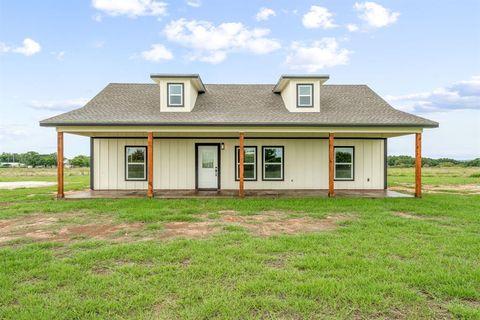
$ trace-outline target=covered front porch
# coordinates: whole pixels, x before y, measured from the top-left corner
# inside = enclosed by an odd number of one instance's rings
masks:
[[[57,197],[72,199],[138,197],[178,198],[199,197],[355,197],[398,197],[402,194],[386,190],[386,172],[387,138],[410,134],[415,134],[416,165],[415,196],[421,198],[421,128],[382,128],[368,127],[364,128],[272,127],[100,127],[76,127],[57,127],[58,157],[58,184]],[[65,194],[63,182],[63,170],[64,132],[91,137],[91,190]],[[199,186],[198,145],[218,145],[218,186],[212,190],[203,190]],[[127,173],[125,158],[129,145],[125,140],[144,145],[144,180],[125,182]],[[282,149],[282,170],[280,178],[273,181],[266,179],[263,150],[267,146]],[[344,147],[349,144],[352,149],[352,182],[339,180],[336,176],[336,158],[335,148]],[[246,148],[258,149],[262,159],[254,167],[258,176],[253,181],[244,170],[250,165],[246,159]],[[381,155],[374,161],[367,157],[368,153],[358,149],[359,159],[358,171],[353,159],[356,142],[377,141],[369,147],[369,154]],[[108,141],[105,149],[109,153],[107,162],[96,164],[97,150],[94,141]],[[116,181],[113,188],[109,183],[97,188],[100,177],[96,174],[94,182],[94,165],[98,173],[107,172],[109,176],[122,181]],[[310,157],[307,163],[297,161],[311,151],[313,147],[319,155]],[[175,170],[182,173],[181,179],[170,171],[174,162],[180,162],[182,167]],[[363,171],[374,169],[381,173],[374,177]],[[174,145],[177,149],[165,148],[165,145]],[[116,158],[112,165],[111,157],[112,153]],[[183,179],[184,187],[176,182]],[[217,163],[214,162],[215,173],[217,176]],[[159,157],[159,153],[171,158]],[[285,162],[283,150],[287,153]],[[220,152],[223,163],[221,167]],[[180,149],[186,152],[180,154]],[[307,180],[315,182],[309,184]]]
[[[199,191],[195,190],[154,190],[155,198],[166,199],[210,198],[239,198],[238,190]],[[132,191],[128,190],[85,190],[81,191],[65,192],[65,199],[69,200],[88,199],[96,199],[100,198],[109,199],[134,198],[141,198],[145,197],[145,192],[137,190]],[[275,198],[307,198],[311,197],[320,198],[329,196],[328,190],[247,190],[243,193],[245,197]],[[412,195],[390,190],[335,190],[335,196],[342,198],[409,198],[413,197]]]

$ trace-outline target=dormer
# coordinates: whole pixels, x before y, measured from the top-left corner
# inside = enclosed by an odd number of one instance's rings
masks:
[[[275,86],[273,90],[274,93],[280,94],[287,109],[291,112],[320,112],[320,98],[321,86],[329,79],[329,75],[282,75]]]
[[[160,95],[160,112],[189,112],[193,110],[198,94],[205,93],[205,87],[199,75],[197,74],[151,74],[151,79],[155,81],[159,85]]]

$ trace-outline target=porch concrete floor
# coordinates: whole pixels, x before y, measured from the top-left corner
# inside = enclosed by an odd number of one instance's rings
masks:
[[[154,190],[155,198],[166,199],[199,198],[231,198],[238,197],[238,190],[201,191],[191,190]],[[83,199],[106,198],[110,199],[125,198],[139,198],[146,197],[146,190],[87,190],[83,191],[65,192],[65,199]],[[280,197],[288,198],[291,197],[295,198],[308,197],[328,197],[328,190],[245,190],[245,197],[267,197],[271,198]],[[390,190],[336,190],[335,192],[337,197],[368,198],[409,198],[414,196]]]

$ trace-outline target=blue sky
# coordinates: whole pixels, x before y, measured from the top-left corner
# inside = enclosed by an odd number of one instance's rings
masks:
[[[149,74],[157,72],[199,73],[205,83],[274,83],[282,73],[325,73],[330,75],[330,84],[367,84],[396,107],[440,122],[440,129],[427,129],[424,135],[424,156],[466,159],[480,156],[480,1],[223,1],[196,0],[174,1],[133,0],[51,1],[0,1],[0,152],[19,152],[34,150],[44,153],[55,152],[55,129],[38,127],[38,120],[81,106],[110,82],[150,82]],[[414,154],[413,136],[389,140],[389,154]],[[66,135],[66,156],[88,152],[88,139]]]

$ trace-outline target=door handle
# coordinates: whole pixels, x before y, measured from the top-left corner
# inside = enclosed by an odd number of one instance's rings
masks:
[[[215,167],[215,176],[218,176],[218,167]]]

